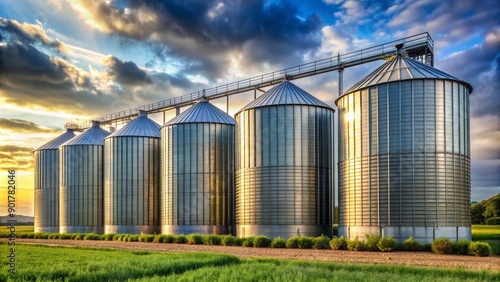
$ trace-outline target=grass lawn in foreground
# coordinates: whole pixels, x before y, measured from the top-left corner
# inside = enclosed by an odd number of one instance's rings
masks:
[[[239,259],[233,256],[227,255],[200,253],[160,253],[141,251],[129,251],[75,247],[56,247],[25,245],[16,245],[16,274],[12,275],[7,272],[9,268],[6,256],[10,247],[1,243],[0,249],[3,259],[0,269],[0,281],[125,281],[193,281],[347,281],[459,281],[500,281],[500,274],[489,271],[472,271],[460,269],[414,267],[390,265],[368,265],[344,263],[313,262],[271,259]]]

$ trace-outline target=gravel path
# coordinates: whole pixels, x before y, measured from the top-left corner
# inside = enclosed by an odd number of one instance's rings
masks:
[[[373,264],[371,263],[439,267],[459,267],[472,270],[481,270],[486,269],[500,272],[500,256],[488,257],[481,257],[450,255],[437,255],[432,253],[398,252],[383,253],[379,252],[360,252],[304,249],[286,249],[233,247],[177,244],[105,241],[58,240],[34,239],[16,239],[17,243],[71,246],[83,246],[103,248],[109,248],[129,250],[141,250],[165,252],[208,252],[234,255],[241,258],[271,258],[342,262]]]

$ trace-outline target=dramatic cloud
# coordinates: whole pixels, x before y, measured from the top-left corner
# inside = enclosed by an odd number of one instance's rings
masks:
[[[321,20],[317,14],[311,14],[305,18],[299,17],[296,4],[291,1],[278,1],[267,4],[262,0],[240,1],[215,1],[178,0],[174,1],[124,1],[119,3],[108,1],[72,1],[71,5],[87,23],[104,32],[118,35],[122,37],[151,44],[158,57],[167,60],[171,56],[185,61],[185,71],[192,73],[197,71],[209,78],[217,78],[227,73],[227,67],[231,61],[226,54],[236,51],[243,54],[245,61],[256,63],[271,63],[278,64],[291,60],[300,62],[304,53],[316,50],[321,44],[320,32]]]
[[[123,61],[113,56],[108,56],[102,61],[109,68],[108,73],[115,78],[115,80],[123,84],[131,85],[144,84],[151,84],[152,82],[151,78],[148,76],[146,71],[141,69],[134,63],[130,61]]]
[[[17,133],[55,133],[59,131],[59,130],[54,129],[45,127],[43,127],[32,122],[20,119],[12,119],[0,118],[0,129],[9,131],[13,131]]]
[[[18,146],[14,145],[0,145],[0,169],[3,170],[13,169],[20,170],[28,170],[33,169],[33,152],[34,148]]]

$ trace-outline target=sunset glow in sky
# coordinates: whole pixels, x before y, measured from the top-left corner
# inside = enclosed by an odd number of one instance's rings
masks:
[[[17,214],[33,215],[33,150],[63,132],[64,122],[83,120],[183,95],[195,91],[367,47],[427,31],[435,41],[435,67],[470,83],[475,89],[470,97],[471,115],[472,200],[479,201],[500,193],[500,8],[498,1],[448,0],[346,1],[340,0],[211,0],[119,1],[49,0],[5,0],[0,2],[0,189],[0,216],[7,213],[6,201],[7,169],[17,170]],[[332,72],[294,81],[297,85],[332,106],[338,96],[337,73]],[[384,62],[379,61],[347,69],[344,73],[344,90],[348,88]],[[230,97],[230,115],[252,100],[253,92]],[[225,110],[225,98],[212,102]],[[162,123],[160,114],[152,118]]]

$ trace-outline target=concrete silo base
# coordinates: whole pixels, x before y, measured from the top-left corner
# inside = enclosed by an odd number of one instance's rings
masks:
[[[37,233],[59,233],[59,227],[36,227],[35,225],[34,230],[34,232]]]
[[[295,236],[312,236],[314,237],[322,235],[331,236],[332,232],[332,226],[326,225],[319,226],[317,225],[237,225],[236,227],[237,237],[246,237],[262,235],[266,236],[270,238],[281,237],[286,239]]]
[[[145,225],[141,226],[113,225],[107,225],[104,229],[104,233],[107,234],[158,234],[160,230],[159,226],[155,226]]]
[[[103,234],[104,230],[104,226],[60,226],[59,231],[61,233],[90,233]]]
[[[365,238],[367,234],[379,234],[385,237],[393,237],[399,244],[410,237],[414,237],[419,242],[424,244],[428,243],[432,243],[435,238],[447,238],[453,241],[457,241],[460,239],[464,239],[471,240],[471,226],[443,227],[392,227],[388,226],[384,227],[376,226],[339,226],[339,236],[343,236],[347,238],[354,238],[358,236],[360,240]]]
[[[227,226],[205,225],[165,225],[161,227],[161,233],[164,234],[173,234],[171,235],[182,234],[186,235],[189,234],[218,234],[223,235],[228,234],[232,234],[232,228]]]

